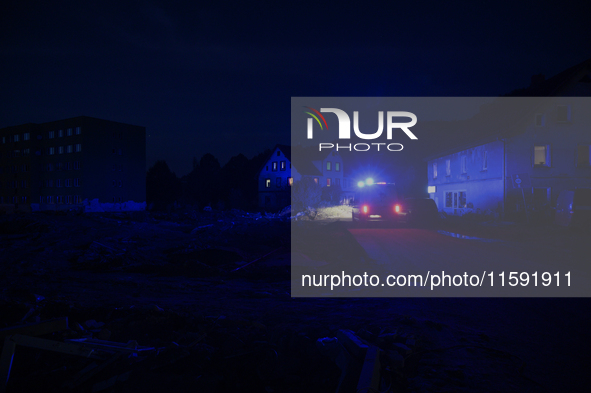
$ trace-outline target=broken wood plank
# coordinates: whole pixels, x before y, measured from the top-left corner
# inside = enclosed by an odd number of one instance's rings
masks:
[[[17,334],[31,336],[40,336],[69,329],[68,328],[68,320],[67,316],[62,318],[58,318],[42,322],[10,327],[2,329],[0,329],[0,339]]]
[[[357,386],[357,392],[380,392],[380,372],[381,368],[380,363],[380,349],[371,344],[367,350],[365,360],[362,368]]]

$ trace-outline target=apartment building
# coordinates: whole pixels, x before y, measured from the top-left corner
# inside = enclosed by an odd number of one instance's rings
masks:
[[[29,123],[0,129],[0,205],[9,205],[20,210],[53,210],[68,209],[78,205],[86,211],[136,210],[145,208],[146,193],[145,184],[145,128],[106,120],[82,116],[73,118],[38,124]]]

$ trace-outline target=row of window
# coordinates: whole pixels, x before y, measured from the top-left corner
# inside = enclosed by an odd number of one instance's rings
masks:
[[[556,122],[563,123],[571,121],[571,109],[569,105],[558,105],[556,108]],[[535,124],[537,127],[541,127],[545,125],[546,118],[545,114],[535,114]]]
[[[81,152],[82,151],[81,144],[77,144],[73,145],[68,145],[64,146],[52,147],[47,148],[45,152],[49,155],[69,153],[77,152]]]
[[[81,166],[80,161],[75,161],[73,162],[67,162],[63,163],[59,162],[54,164],[55,163],[48,163],[43,165],[42,167],[42,171],[60,171],[77,170],[81,169]]]
[[[1,140],[3,144],[13,142],[26,141],[30,140],[30,133],[23,133],[22,136],[22,140],[20,134],[16,134],[8,136],[9,137],[3,136]]]
[[[327,171],[331,171],[332,169],[331,170],[332,165],[330,161],[327,161],[326,164],[326,169]],[[339,172],[340,170],[340,162],[335,162],[334,169],[335,167],[335,171]]]
[[[81,133],[81,128],[79,127],[75,127],[75,129],[69,128],[68,128],[64,131],[65,130],[61,129],[57,131],[49,131],[48,134],[48,138],[51,139],[55,138],[56,136],[58,137],[71,136],[75,134],[76,135],[80,135]]]
[[[326,186],[329,187],[333,184],[332,179],[330,178],[326,178]],[[340,186],[340,178],[335,178],[334,181],[334,185],[336,186]],[[319,183],[319,179],[316,177],[315,176],[314,180],[317,185]]]
[[[43,188],[63,187],[79,187],[81,186],[81,182],[79,178],[76,178],[72,179],[47,179],[42,181],[40,185]]]
[[[283,181],[281,177],[277,177],[276,180],[276,184],[275,184],[277,188],[281,188],[283,185]],[[286,180],[286,185],[288,186],[292,186],[293,184],[293,179],[292,177],[288,177]],[[271,188],[271,179],[269,178],[268,177],[265,181],[265,187],[267,188]]]
[[[551,145],[535,145],[533,151],[533,165],[537,167],[551,167]],[[575,162],[577,167],[587,167],[591,166],[591,145],[578,145],[576,151],[576,158]],[[467,156],[461,156],[461,163],[460,174],[467,174]],[[484,171],[488,169],[488,161],[487,152],[485,151],[483,155],[481,170]],[[446,176],[451,176],[451,160],[447,159],[445,168],[446,172]],[[433,179],[438,178],[438,168],[437,163],[433,163]]]
[[[78,204],[82,203],[82,197],[78,195],[67,195],[63,196],[60,195],[56,196],[40,196],[39,204]]]
[[[280,189],[283,185],[283,181],[281,177],[277,177],[276,180],[276,184],[275,186]],[[288,177],[286,181],[287,186],[292,186],[293,184],[293,179],[292,177]],[[265,181],[265,187],[267,188],[271,188],[271,180],[272,179],[268,178]],[[326,181],[326,186],[330,187],[333,183],[331,178],[327,178]],[[335,178],[334,181],[334,185],[336,186],[340,186],[340,178]],[[316,184],[320,183],[319,182],[319,178],[318,177],[314,177],[313,179]]]
[[[22,157],[26,157],[30,155],[30,149],[28,148],[24,149],[19,149],[11,150],[10,153],[9,157],[14,158]],[[0,158],[2,158],[3,157],[1,151],[0,154]]]
[[[27,172],[31,169],[29,164],[23,164],[21,165],[15,165],[7,166],[6,169],[6,173],[16,173],[20,171],[21,172]],[[3,167],[0,167],[0,174],[3,173]]]
[[[274,172],[278,170],[278,167],[281,171],[285,171],[287,167],[286,165],[286,161],[282,161],[278,162],[277,161],[273,161],[272,164],[272,171]],[[269,170],[269,166],[267,164],[266,169],[267,172]],[[290,165],[290,170],[291,168],[291,163]]]
[[[467,191],[449,191],[445,193],[445,197],[444,204],[445,208],[461,209],[464,208],[473,208],[472,203],[467,203]],[[551,187],[534,187],[532,193],[532,201],[534,206],[543,206],[549,204],[551,199]],[[438,198],[435,197],[436,204],[438,205]]]
[[[49,131],[47,134],[48,139],[53,139],[57,136],[58,137],[70,136],[75,135],[81,135],[81,127],[76,127],[72,128],[63,129],[56,131]],[[10,143],[12,142],[29,141],[31,138],[31,134],[27,132],[22,134],[15,134],[7,136],[2,136],[1,140],[2,144]],[[42,139],[42,135],[37,135],[38,139]]]
[[[467,156],[461,156],[461,163],[460,174],[467,174]],[[482,160],[481,171],[485,171],[488,170],[488,152],[484,151]],[[446,163],[446,176],[451,176],[451,160],[447,158]],[[436,179],[438,176],[438,167],[437,163],[433,163],[433,179]]]
[[[23,188],[28,188],[29,186],[29,182],[28,180],[24,180],[16,181],[18,180],[14,180],[12,181],[8,181],[6,184],[6,188],[12,189]],[[3,185],[0,181],[0,187],[1,189]]]
[[[10,203],[15,204],[20,202],[21,203],[26,203],[27,201],[27,196],[14,196],[10,197],[6,196],[0,196],[0,204],[8,204]]]

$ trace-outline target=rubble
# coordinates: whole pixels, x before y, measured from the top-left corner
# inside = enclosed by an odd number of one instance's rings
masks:
[[[492,375],[504,377],[488,391],[500,391],[511,384],[522,391],[535,390],[535,384],[521,376],[519,358],[495,351],[499,340],[488,332],[469,330],[410,315],[414,311],[391,299],[292,299],[290,295],[290,219],[305,217],[287,207],[278,213],[186,209],[168,213],[149,212],[101,213],[80,216],[38,213],[0,218],[0,252],[2,256],[0,283],[0,342],[7,353],[16,352],[5,391],[188,391],[221,392],[229,391],[310,392],[413,391],[442,382],[452,390],[473,390]],[[338,253],[352,253],[351,248],[339,248]],[[474,368],[462,367],[462,363],[480,365]],[[321,217],[323,209],[317,209],[315,218]],[[446,350],[460,344],[466,347]]]

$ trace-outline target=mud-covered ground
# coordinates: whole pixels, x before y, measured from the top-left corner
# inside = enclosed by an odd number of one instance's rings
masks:
[[[315,392],[356,392],[365,360],[343,350],[343,332],[357,338],[362,345],[381,348],[380,366],[376,368],[381,391],[490,392],[584,391],[589,382],[588,372],[590,316],[588,299],[297,299],[290,296],[290,225],[288,217],[268,217],[240,212],[201,212],[189,211],[169,214],[147,213],[77,215],[67,214],[0,215],[0,329],[68,316],[69,329],[41,336],[56,341],[90,338],[155,348],[144,352],[104,355],[104,359],[94,359],[17,346],[7,391],[116,391]]]

